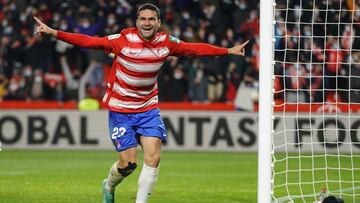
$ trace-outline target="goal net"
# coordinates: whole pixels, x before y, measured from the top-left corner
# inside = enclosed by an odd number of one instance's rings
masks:
[[[353,202],[360,202],[360,40],[360,1],[356,0],[275,0],[273,7],[273,76],[272,80],[273,88],[271,147],[271,202],[313,202],[318,200],[319,194],[324,188],[328,194],[343,198],[346,203]]]

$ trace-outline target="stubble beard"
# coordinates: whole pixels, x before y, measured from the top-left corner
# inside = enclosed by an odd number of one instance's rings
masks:
[[[151,33],[146,31],[143,29],[140,30],[140,32],[141,36],[145,39],[150,40],[154,37],[157,31],[156,28],[153,28],[149,31],[151,31]]]

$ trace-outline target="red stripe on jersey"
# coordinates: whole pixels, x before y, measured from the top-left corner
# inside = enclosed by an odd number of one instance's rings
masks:
[[[158,103],[154,104],[148,106],[144,108],[138,109],[134,109],[118,108],[107,105],[106,107],[111,111],[113,111],[125,113],[136,113],[143,112],[153,109],[158,108]]]

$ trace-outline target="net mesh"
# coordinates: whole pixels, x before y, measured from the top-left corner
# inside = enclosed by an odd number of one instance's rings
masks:
[[[272,165],[272,196],[274,202],[312,202],[317,201],[319,192],[324,189],[330,194],[342,198],[347,202],[360,202],[360,70],[360,1],[350,0],[277,0],[274,6],[274,88],[274,111],[272,139],[273,146]]]

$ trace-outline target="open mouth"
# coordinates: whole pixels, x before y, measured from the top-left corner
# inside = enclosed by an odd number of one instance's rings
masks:
[[[142,30],[147,33],[149,33],[154,29],[152,27],[148,27],[148,28],[143,27]]]

